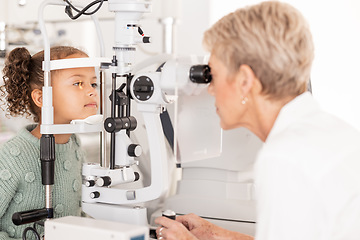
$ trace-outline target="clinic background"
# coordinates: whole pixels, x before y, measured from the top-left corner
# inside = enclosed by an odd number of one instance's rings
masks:
[[[360,2],[355,0],[312,1],[286,0],[301,11],[309,22],[315,44],[315,58],[312,70],[311,77],[313,94],[324,110],[334,114],[360,129],[360,109],[358,105],[360,101],[360,84],[358,72],[359,67],[360,45]],[[224,15],[240,7],[261,2],[252,0],[152,0],[152,12],[145,15],[141,22],[145,34],[152,37],[152,43],[147,45],[139,45],[136,58],[138,62],[166,51],[164,39],[164,22],[168,22],[169,18],[175,21],[171,25],[173,32],[171,52],[181,56],[194,55],[207,55],[202,46],[203,32]],[[37,13],[41,0],[0,0],[0,18],[1,46],[8,52],[12,49],[19,46],[25,46],[33,53],[43,49],[42,38],[37,26]],[[60,7],[53,6],[46,8],[45,19],[48,23],[47,28],[51,43],[55,45],[72,45],[80,48],[88,52],[90,56],[99,56],[98,44],[94,26],[89,17],[82,17],[75,21],[70,20]],[[105,57],[111,57],[113,40],[113,13],[108,12],[107,6],[103,6],[97,14],[105,41]],[[29,121],[25,119],[6,119],[2,110],[1,115],[1,139],[5,140]],[[78,0],[72,2],[84,5],[90,1]],[[0,69],[3,65],[4,58],[0,58]]]
[[[325,110],[343,119],[360,130],[360,96],[358,92],[360,88],[360,76],[358,76],[360,49],[360,2],[356,0],[331,0],[327,1],[295,0],[285,1],[298,8],[309,22],[315,45],[315,58],[311,75],[312,90],[315,98]],[[151,36],[153,43],[137,45],[136,63],[168,51],[180,56],[196,55],[200,56],[209,54],[202,48],[202,39],[204,31],[223,16],[235,9],[260,2],[253,0],[152,0],[152,12],[144,16],[140,23],[146,36]],[[239,199],[252,200],[251,185],[247,183],[252,179],[251,171],[256,152],[261,145],[250,132],[236,130],[224,131],[223,158],[210,160],[206,159],[206,162],[183,164],[183,179],[188,179],[198,175],[196,171],[199,167],[210,166],[217,170],[232,171],[239,171],[235,178],[242,188],[235,184],[225,190],[229,199]],[[4,49],[9,53],[13,48],[25,46],[33,54],[43,49],[42,37],[37,27],[38,8],[43,0],[0,0],[0,50]],[[70,20],[62,7],[48,6],[44,15],[47,22],[47,29],[51,44],[56,45],[71,45],[83,49],[92,57],[99,56],[98,41],[93,23],[88,16],[83,16],[74,21]],[[114,14],[109,12],[105,1],[104,5],[96,15],[99,19],[101,28],[105,43],[105,56],[111,59],[114,36]],[[6,118],[3,111],[0,111],[0,143],[5,141],[15,134],[18,130],[31,121],[23,118]],[[94,157],[90,162],[97,162],[98,140],[98,134],[84,136],[81,140],[87,151],[87,156]],[[173,29],[171,48],[165,47],[164,32],[165,26]],[[185,190],[195,196],[201,189],[208,194],[216,191],[202,187],[192,189],[190,187]],[[210,169],[203,169],[202,176],[219,177]],[[73,3],[88,4],[90,0],[74,0]],[[0,56],[0,70],[3,66],[4,58]],[[229,136],[233,134],[239,137],[234,140]],[[138,139],[145,139],[140,131]],[[188,181],[188,185],[194,185],[192,181]],[[199,201],[199,209],[204,201]],[[178,203],[176,198],[173,203]],[[184,207],[189,210],[189,205]],[[139,128],[143,127],[140,122]]]
[[[358,105],[360,101],[360,77],[358,73],[360,50],[360,2],[356,0],[332,0],[328,1],[294,0],[283,1],[293,5],[304,14],[310,25],[315,44],[315,59],[311,75],[313,95],[319,102],[323,109],[336,115],[360,129],[360,109]],[[172,16],[175,20],[174,26],[173,52],[179,55],[202,55],[207,54],[202,47],[202,38],[203,32],[221,17],[237,8],[260,2],[260,1],[251,0],[152,0],[153,9],[151,14],[146,14],[142,22],[144,32],[152,37],[152,43],[148,45],[142,45],[138,51],[138,61],[163,52],[163,25],[158,21]],[[4,32],[4,24],[6,24],[6,38],[8,51],[17,46],[25,45],[34,53],[42,48],[42,42],[41,35],[36,31],[37,13],[38,7],[42,1],[38,0],[0,0],[0,31]],[[53,44],[61,44],[78,46],[87,51],[92,57],[98,55],[97,41],[95,30],[89,17],[82,17],[76,21],[70,20],[59,7],[49,7],[44,18],[50,22],[51,27],[48,31]],[[112,14],[107,11],[108,7],[104,6],[97,15],[100,20],[106,46],[111,46],[113,41],[113,30]],[[106,56],[112,55],[111,47],[106,47]],[[73,2],[85,4],[89,1],[78,0]],[[18,123],[15,127],[10,125],[10,129],[15,130],[19,127]],[[4,60],[0,59],[0,69]],[[2,126],[0,130],[4,131],[6,127]]]
[[[311,75],[313,95],[319,102],[324,109],[342,118],[360,130],[360,109],[358,105],[360,101],[360,77],[358,73],[360,50],[360,2],[355,0],[332,0],[328,1],[294,0],[283,1],[293,5],[304,14],[310,25],[315,44],[315,58]],[[152,0],[153,8],[152,13],[146,14],[142,22],[144,32],[152,37],[152,43],[148,45],[142,45],[138,52],[137,60],[141,60],[159,53],[163,52],[163,25],[158,21],[172,16],[175,20],[174,26],[173,52],[180,55],[202,55],[207,54],[202,47],[202,38],[203,32],[221,17],[237,8],[260,2],[253,0]],[[0,0],[0,31],[2,24],[6,23],[6,40],[12,44],[7,46],[8,50],[23,43],[27,47],[34,52],[42,49],[41,34],[30,29],[36,29],[37,13],[38,6],[43,1],[37,0],[22,0],[16,1]],[[45,15],[46,20],[51,21],[51,42],[57,44],[69,44],[83,48],[92,56],[98,55],[97,41],[95,30],[89,17],[82,17],[76,21],[70,20],[60,7],[49,7]],[[112,14],[107,11],[108,7],[104,6],[97,15],[100,20],[106,46],[111,46],[113,41],[113,30]],[[112,55],[111,47],[106,47],[106,56]],[[88,1],[74,1],[85,5]],[[0,59],[0,68],[4,60]]]
[[[360,13],[360,2],[355,0],[331,0],[326,2],[305,0],[286,0],[300,10],[308,21],[312,32],[315,45],[315,58],[311,75],[312,93],[323,109],[343,119],[360,130],[360,96],[358,92],[360,88],[360,76],[358,75],[360,50]],[[140,23],[145,34],[153,39],[150,44],[138,44],[136,54],[136,63],[165,52],[183,56],[195,55],[199,56],[208,55],[202,47],[202,39],[204,31],[223,16],[238,8],[257,3],[262,1],[255,0],[152,0],[152,12],[145,14]],[[25,46],[33,54],[43,49],[42,37],[37,25],[38,15],[38,8],[42,0],[0,0],[0,50],[5,49],[7,53],[16,47]],[[96,35],[96,31],[89,16],[83,16],[74,21],[68,18],[62,7],[54,6],[48,6],[45,12],[44,17],[47,22],[47,29],[51,44],[56,45],[72,45],[86,51],[91,58],[99,56],[98,40]],[[114,14],[109,12],[105,1],[104,5],[97,14],[105,43],[105,56],[111,59],[114,34]],[[0,143],[5,141],[14,135],[22,127],[32,121],[25,118],[8,118],[1,110],[0,117]],[[80,139],[88,152],[87,156],[95,157],[87,160],[97,162],[99,135],[87,135]],[[172,36],[171,44],[165,40],[165,27]],[[76,0],[72,3],[86,5],[91,1]],[[0,56],[0,70],[3,66],[4,58]],[[139,139],[143,138],[140,131]],[[246,161],[241,160],[244,165]]]

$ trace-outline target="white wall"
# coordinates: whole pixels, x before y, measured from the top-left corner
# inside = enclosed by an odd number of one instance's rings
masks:
[[[311,77],[314,97],[318,100],[323,109],[336,115],[353,125],[360,130],[360,77],[358,73],[359,66],[360,46],[360,2],[356,0],[338,0],[322,1],[300,0],[284,0],[300,10],[308,21],[312,32],[315,46],[315,57]],[[222,16],[235,9],[243,6],[260,2],[257,0],[244,0],[240,1],[234,0],[211,0],[211,22],[213,23]]]
[[[360,110],[358,106],[360,99],[358,92],[360,88],[360,83],[357,69],[359,64],[358,56],[360,56],[360,2],[356,0],[338,0],[322,1],[300,0],[285,0],[300,10],[308,20],[312,31],[315,44],[315,58],[311,76],[314,96],[324,109],[344,119],[351,124],[360,129]],[[153,43],[140,47],[136,58],[140,61],[150,56],[148,53],[159,53],[162,49],[162,26],[157,20],[162,17],[173,16],[177,18],[176,29],[175,50],[177,54],[182,55],[194,54],[199,55],[207,54],[202,47],[202,40],[203,32],[221,17],[239,7],[260,2],[255,0],[152,0],[153,12],[145,15],[141,23],[145,32],[153,38]],[[77,46],[83,46],[92,55],[98,54],[97,43],[91,21],[81,21],[71,22],[59,7],[48,7],[45,19],[67,20],[53,25],[53,29],[65,29],[68,33],[67,39]],[[16,0],[0,0],[1,7],[0,12],[0,19],[12,24],[23,24],[28,21],[37,21],[37,10],[40,0],[28,0],[26,7],[19,7]],[[99,14],[107,46],[106,52],[109,57],[112,53],[111,47],[113,40],[113,23],[111,19],[113,14],[108,12],[106,3]]]
[[[7,1],[5,0],[0,0],[0,21],[5,21],[7,18]]]
[[[360,130],[360,94],[357,92],[360,87],[360,77],[358,73],[359,66],[360,44],[360,36],[359,32],[360,24],[360,4],[357,0],[328,1],[324,2],[320,1],[312,1],[298,2],[294,1],[290,1],[301,10],[308,19],[313,35],[315,46],[315,58],[312,73],[313,93],[316,98],[324,109],[344,119]]]

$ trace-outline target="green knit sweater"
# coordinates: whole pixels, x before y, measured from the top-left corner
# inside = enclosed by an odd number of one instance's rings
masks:
[[[40,140],[32,135],[31,132],[37,125],[30,125],[20,131],[19,134],[4,144],[0,148],[0,240],[21,238],[24,228],[33,225],[28,224],[17,226],[12,223],[12,216],[14,212],[43,208],[45,207],[45,200],[44,187],[41,182],[40,144]],[[55,218],[71,215],[80,216],[81,212],[80,206],[81,196],[81,166],[83,161],[84,155],[80,148],[79,139],[73,134],[67,144],[55,144],[55,183],[53,189],[53,205]]]

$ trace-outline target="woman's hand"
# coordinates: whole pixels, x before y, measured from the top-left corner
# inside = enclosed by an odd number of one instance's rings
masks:
[[[197,238],[191,233],[187,227],[187,225],[185,225],[180,221],[177,220],[180,216],[177,216],[177,219],[175,220],[172,220],[166,217],[160,217],[155,220],[155,223],[161,225],[161,227],[157,227],[156,231],[158,239],[165,240],[197,240]]]
[[[175,239],[182,240],[193,240],[197,239],[202,240],[232,239],[243,240],[251,240],[255,239],[251,236],[227,230],[209,222],[202,218],[194,214],[187,214],[189,215],[177,216],[175,221],[165,217],[156,218],[155,223],[163,226],[156,229],[158,239],[167,239],[171,240]]]
[[[201,240],[204,239],[209,240],[214,239],[214,236],[220,234],[216,232],[218,227],[217,226],[198,216],[194,214],[187,214],[189,215],[177,216],[176,221],[180,222],[181,223],[196,237]]]
[[[214,232],[217,226],[213,224],[194,214],[187,214],[189,215],[177,216],[175,221],[165,217],[156,218],[155,223],[162,225],[162,227],[157,228],[157,234],[158,238],[163,237],[162,239],[180,239],[178,240],[203,239],[210,240],[215,233]]]

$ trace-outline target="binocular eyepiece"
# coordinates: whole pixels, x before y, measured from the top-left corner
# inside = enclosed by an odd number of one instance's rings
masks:
[[[212,79],[211,70],[209,66],[207,65],[193,65],[190,69],[189,77],[192,82],[200,84],[205,84],[210,83]]]

